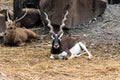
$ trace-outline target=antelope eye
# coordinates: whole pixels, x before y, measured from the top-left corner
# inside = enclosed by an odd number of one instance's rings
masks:
[[[4,33],[5,36],[7,33]]]

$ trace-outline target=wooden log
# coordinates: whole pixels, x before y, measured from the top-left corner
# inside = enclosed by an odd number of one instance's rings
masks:
[[[22,9],[23,5],[22,4],[23,0],[14,0],[13,7],[14,17],[14,21],[16,18],[20,18],[22,15]]]

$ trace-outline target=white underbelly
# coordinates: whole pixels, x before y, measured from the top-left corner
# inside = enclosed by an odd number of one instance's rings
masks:
[[[70,50],[71,54],[74,55],[79,55],[81,51],[81,49],[79,43],[76,43]]]
[[[63,51],[60,55],[59,53],[59,57],[58,55],[59,59],[68,58],[66,57],[70,58],[79,57],[81,54],[81,48],[79,44],[80,43],[77,43],[69,50],[71,54],[72,55],[68,57],[68,53],[65,51]]]

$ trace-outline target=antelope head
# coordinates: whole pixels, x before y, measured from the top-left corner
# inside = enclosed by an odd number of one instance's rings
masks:
[[[67,11],[64,16],[63,21],[62,19],[62,24],[60,25],[59,32],[57,33],[55,33],[52,25],[51,26],[51,22],[50,19],[49,19],[47,14],[45,13],[44,12],[46,19],[46,20],[48,23],[48,25],[47,25],[50,29],[49,33],[51,34],[51,38],[53,39],[52,46],[53,48],[58,49],[61,45],[61,39],[64,33],[63,30],[64,25],[65,27],[65,22],[67,19],[68,11]]]
[[[27,14],[28,11],[26,7],[26,11],[24,15],[18,19],[16,18],[13,22],[10,18],[9,15],[9,11],[7,9],[7,22],[6,23],[8,31],[9,30],[14,29],[18,26],[17,25],[16,23],[23,19]]]

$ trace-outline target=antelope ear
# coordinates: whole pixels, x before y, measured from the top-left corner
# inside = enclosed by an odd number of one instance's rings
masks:
[[[51,34],[51,38],[54,40],[55,39],[53,34]]]
[[[58,39],[61,39],[64,33],[62,33],[64,32],[60,33]]]

